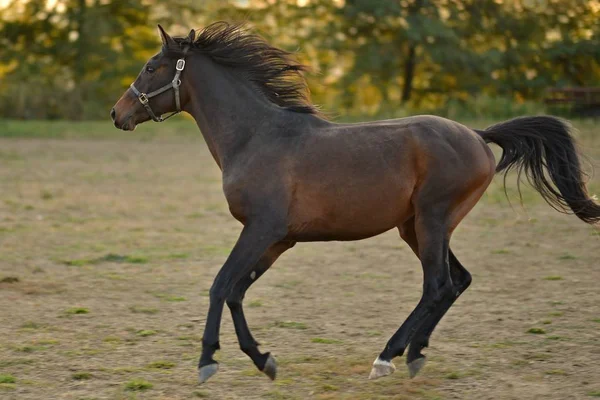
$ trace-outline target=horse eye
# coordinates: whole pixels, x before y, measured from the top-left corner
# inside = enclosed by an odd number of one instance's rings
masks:
[[[156,69],[151,66],[146,66],[146,71],[150,73],[153,73],[155,70]]]

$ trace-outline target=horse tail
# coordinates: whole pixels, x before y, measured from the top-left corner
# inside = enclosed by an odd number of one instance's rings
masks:
[[[572,128],[567,121],[552,116],[536,116],[532,117],[521,117],[493,125],[482,131],[476,130],[486,143],[495,143],[503,149],[502,156],[496,168],[497,173],[504,172],[504,180],[511,169],[517,170],[519,181],[523,172],[528,181],[555,210],[568,214],[573,213],[586,223],[593,224],[600,222],[600,206],[588,195],[584,180],[585,174],[583,173],[572,133]]]

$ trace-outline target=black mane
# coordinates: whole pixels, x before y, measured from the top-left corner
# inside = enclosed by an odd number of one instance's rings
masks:
[[[307,84],[302,73],[308,69],[305,65],[300,64],[289,52],[273,47],[267,43],[265,39],[244,29],[244,24],[230,24],[226,22],[216,22],[205,27],[191,44],[188,38],[174,38],[179,48],[166,50],[171,53],[180,53],[182,47],[186,45],[205,54],[219,64],[240,68],[246,72],[249,78],[271,102],[287,109],[297,112],[315,114],[320,114],[318,108],[311,103]]]

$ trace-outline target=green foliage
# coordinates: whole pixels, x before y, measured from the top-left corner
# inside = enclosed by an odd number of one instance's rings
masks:
[[[177,1],[166,7],[156,0],[99,1],[65,0],[25,0],[10,2],[1,11],[0,30],[0,117],[26,119],[107,119],[108,110],[134,79],[147,59],[160,48],[155,28],[157,22],[168,28],[172,25],[199,28],[219,19],[232,21],[249,20],[251,26],[276,46],[293,51],[300,49],[299,58],[320,73],[308,79],[315,102],[340,115],[364,115],[394,117],[425,111],[460,119],[485,116],[493,119],[544,112],[539,102],[548,86],[592,86],[600,84],[600,8],[597,1],[553,0],[538,2],[483,0],[386,0],[306,1],[282,0],[267,8],[262,0],[209,0],[201,2]],[[188,32],[184,29],[171,32],[177,36]]]

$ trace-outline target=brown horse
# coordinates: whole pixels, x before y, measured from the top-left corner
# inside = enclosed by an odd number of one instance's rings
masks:
[[[110,112],[116,128],[131,130],[146,120],[162,121],[161,113],[185,111],[193,115],[222,174],[224,192],[232,215],[244,225],[238,240],[210,289],[210,302],[199,364],[199,381],[204,382],[219,369],[213,355],[219,347],[219,327],[225,302],[230,309],[240,346],[262,372],[274,380],[277,366],[270,353],[261,354],[244,317],[242,303],[246,290],[285,252],[298,242],[364,239],[397,228],[422,263],[424,281],[421,301],[389,341],[374,363],[370,378],[377,378],[394,372],[393,358],[402,355],[410,343],[407,362],[411,377],[419,371],[426,359],[421,353],[437,323],[471,282],[471,276],[448,247],[454,229],[479,200],[496,173],[513,169],[523,174],[550,204],[560,211],[571,212],[589,224],[600,222],[600,208],[587,194],[569,125],[565,121],[547,116],[517,118],[479,131],[440,117],[424,116],[356,124],[339,124],[326,121],[310,103],[301,66],[286,52],[270,46],[261,38],[235,25],[215,22],[196,35],[193,29],[186,38],[172,38],[159,26],[163,50],[149,60],[138,77]],[[504,152],[498,166],[487,143],[498,144]]]

